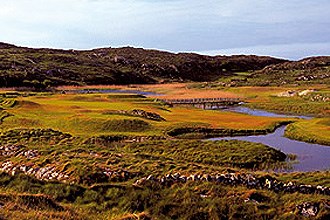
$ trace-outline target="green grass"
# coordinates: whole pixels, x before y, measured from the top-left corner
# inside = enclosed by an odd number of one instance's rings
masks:
[[[270,87],[272,86],[256,87],[249,86],[241,87],[235,87],[229,88],[223,87],[214,83],[208,83],[204,84],[194,84],[194,87],[199,88],[201,91],[216,90],[233,93],[237,95],[246,102],[248,107],[259,109],[263,109],[268,111],[284,113],[289,114],[295,114],[308,115],[320,117],[326,117],[330,116],[329,97],[330,90],[329,87],[321,85],[305,86],[294,87],[286,86]],[[297,94],[290,97],[280,97],[282,92],[283,93],[289,91],[295,91]],[[314,89],[317,91],[309,93],[306,95],[299,96],[298,93],[302,91],[308,89]]]
[[[15,115],[4,120],[0,129],[4,130],[26,128],[41,128],[46,129],[50,128],[76,135],[84,137],[111,134],[118,132],[130,134],[145,133],[149,135],[155,135],[162,136],[169,127],[182,123],[198,123],[207,124],[212,128],[245,129],[252,130],[267,129],[277,123],[283,121],[288,121],[288,119],[276,119],[261,117],[257,117],[232,113],[216,111],[205,111],[198,109],[172,108],[168,110],[162,103],[143,97],[136,96],[132,101],[131,95],[124,95],[89,94],[85,95],[66,95],[18,97],[16,102],[18,103],[15,108],[7,109],[7,113]],[[108,112],[123,111],[130,112],[135,109],[140,109],[150,113],[154,113],[167,120],[165,121],[154,121],[141,117],[138,120],[135,115],[121,114],[105,114]]]
[[[0,108],[6,109],[11,108],[13,108],[17,103],[18,102],[14,99],[8,99],[0,98]]]
[[[120,187],[108,185],[101,186],[94,190],[79,186],[56,183],[46,183],[22,176],[11,177],[1,173],[0,178],[0,186],[5,187],[5,196],[0,196],[1,201],[4,208],[0,210],[1,215],[15,220],[18,216],[22,219],[32,218],[37,219],[53,218],[64,219],[121,219],[125,216],[132,216],[133,213],[142,216],[149,216],[149,218],[166,219],[239,219],[243,218],[254,219],[304,219],[296,213],[295,206],[306,201],[317,202],[327,200],[327,197],[320,195],[311,195],[283,193],[275,193],[270,191],[240,187],[233,187],[220,184],[191,182],[184,184],[175,184],[170,187],[160,187],[156,185],[151,185],[147,188],[143,189],[127,186]],[[320,210],[316,219],[327,219],[329,212],[321,203]],[[244,201],[252,197],[261,199],[258,203]],[[59,210],[59,207],[64,207],[64,210]],[[51,199],[47,194],[53,195]],[[37,203],[44,200],[48,202]],[[207,195],[204,199],[201,195]]]
[[[316,143],[330,146],[330,118],[317,118],[315,119],[306,121],[302,121],[292,124],[288,126],[285,132],[285,136],[286,136],[293,139],[300,140],[305,142]]]
[[[57,171],[69,176],[68,181],[88,185],[96,183],[105,183],[109,181],[120,182],[151,174],[162,174],[173,172],[195,173],[201,170],[205,172],[221,172],[227,168],[238,169],[248,169],[259,170],[282,167],[287,165],[284,161],[287,156],[283,153],[261,144],[238,141],[188,141],[184,140],[152,141],[147,141],[140,143],[133,143],[121,142],[120,136],[111,139],[107,138],[104,142],[99,139],[92,139],[87,141],[83,138],[75,137],[52,130],[26,130],[11,130],[1,134],[1,145],[12,144],[20,144],[24,147],[19,151],[25,151],[31,149],[38,150],[39,156],[31,159],[27,158],[22,155],[16,157],[12,156],[8,158],[4,157],[1,162],[10,160],[15,164],[30,164],[36,168],[40,168],[48,166],[55,166]],[[109,169],[118,172],[118,175],[108,177],[102,174],[105,169]],[[120,175],[124,171],[128,172],[129,176],[124,178]]]
[[[248,107],[260,109],[268,110],[276,112],[280,112],[290,114],[302,115],[321,116],[330,116],[330,108],[327,104],[327,103],[307,101],[303,101],[302,98],[292,98],[276,97],[272,97],[269,101],[260,103],[255,103],[257,102],[247,104]]]
[[[301,96],[295,95],[291,97],[278,97],[282,92],[289,91],[294,91],[299,92],[310,88],[310,87],[242,87],[229,89],[229,91],[234,92],[241,95],[245,97],[246,101],[248,102],[247,106],[252,108],[263,109],[269,111],[284,113],[289,114],[308,115],[322,117],[328,117],[330,113],[330,108],[327,101],[323,101],[328,95],[330,91],[328,87],[320,87],[316,86],[312,88],[316,88],[318,92],[313,92],[307,95]],[[322,97],[323,99],[319,98]]]
[[[206,141],[181,139],[177,137],[203,138],[215,131],[221,131],[234,134],[241,132],[270,132],[279,124],[294,121],[294,126],[307,125],[307,121],[281,118],[273,119],[226,112],[179,108],[170,108],[148,98],[131,95],[88,94],[84,95],[45,95],[21,96],[19,93],[15,99],[16,105],[0,111],[0,115],[12,114],[12,117],[4,117],[0,126],[0,146],[11,144],[20,145],[20,151],[37,150],[39,155],[30,159],[22,154],[1,157],[0,162],[10,161],[15,165],[28,165],[34,168],[55,167],[55,171],[69,176],[65,181],[51,180],[38,180],[33,177],[17,173],[14,177],[4,173],[0,173],[0,203],[4,208],[0,210],[0,216],[9,219],[74,219],[101,219],[134,219],[135,214],[141,218],[166,219],[234,219],[248,218],[252,219],[301,218],[295,211],[295,206],[305,201],[321,201],[328,200],[326,196],[279,193],[257,189],[251,189],[241,186],[231,186],[206,182],[191,182],[165,187],[153,184],[145,188],[136,187],[132,185],[136,180],[149,175],[160,176],[170,173],[195,174],[231,172],[252,173],[259,175],[271,175],[285,182],[292,180],[302,184],[322,185],[330,186],[329,172],[320,172],[300,174],[270,174],[264,171],[269,169],[287,167],[286,154],[261,144],[238,141]],[[167,121],[156,121],[125,114],[105,114],[109,112],[123,111],[128,112],[137,109],[158,114]],[[172,130],[186,128],[208,128],[210,133],[204,134],[196,132],[170,136]],[[328,118],[312,119],[312,127],[321,129],[329,126]],[[265,199],[261,203],[244,202],[251,194]],[[322,206],[317,218],[321,219],[329,216],[329,211]],[[112,171],[112,175],[105,175],[104,171]],[[263,98],[267,98],[271,92],[267,91]],[[133,140],[145,140],[139,144]]]
[[[169,136],[181,139],[203,139],[217,137],[226,137],[241,136],[258,135],[270,133],[275,131],[275,129],[282,125],[287,125],[291,121],[281,121],[279,122],[275,122],[267,127],[260,129],[240,129],[218,128],[211,128],[208,124],[196,123],[182,123],[176,124],[168,128],[166,132]]]
[[[0,125],[2,123],[4,119],[10,116],[13,116],[11,115],[6,111],[0,110]]]
[[[236,141],[207,141],[203,142],[197,141],[186,141],[167,141],[146,143],[132,144],[125,147],[130,153],[134,154],[138,157],[155,159],[166,166],[166,161],[184,164],[184,163],[191,164],[192,166],[196,165],[205,166],[224,166],[254,169],[252,168],[262,169],[273,164],[283,162],[286,157],[283,153],[260,144],[256,144],[248,142]]]
[[[203,183],[189,183],[182,185],[178,184],[170,188],[160,188],[156,186],[143,190],[131,186],[134,180],[150,174],[157,175],[163,175],[170,172],[193,173],[207,172],[211,173],[224,171],[229,168],[236,170],[269,168],[269,166],[278,165],[283,162],[285,155],[275,150],[260,144],[236,141],[205,142],[197,141],[157,141],[141,143],[134,143],[82,144],[79,138],[66,142],[56,140],[56,136],[64,135],[54,130],[17,130],[9,133],[1,138],[4,144],[13,139],[22,141],[28,148],[38,149],[41,156],[35,159],[17,158],[6,158],[17,163],[32,163],[38,166],[44,166],[51,164],[57,164],[57,170],[61,170],[70,175],[70,184],[55,181],[45,182],[21,174],[12,176],[2,173],[0,177],[0,188],[5,195],[10,195],[13,199],[0,201],[6,208],[1,211],[1,215],[11,218],[51,218],[70,219],[73,214],[78,219],[95,219],[110,218],[117,219],[135,213],[145,212],[149,216],[155,218],[169,219],[177,217],[184,218],[195,218],[200,215],[204,218],[212,218],[223,215],[229,217],[235,213],[248,214],[256,218],[266,215],[270,217],[284,214],[278,211],[268,215],[261,210],[255,213],[255,206],[242,202],[250,190],[243,187],[234,188],[226,186]],[[115,178],[106,179],[98,178],[95,174],[100,172],[102,167],[107,167],[112,170],[124,169],[133,175],[127,180]],[[278,206],[277,202],[281,196],[269,192],[257,191],[270,198],[267,205]],[[199,195],[206,192],[212,197],[204,199]],[[48,198],[52,199],[44,203],[38,198]],[[18,200],[22,194],[27,194],[23,201]],[[196,210],[188,210],[192,205],[200,208]],[[97,152],[100,156],[94,157],[90,152]],[[64,207],[63,211],[53,207]],[[30,137],[36,137],[32,142]],[[11,210],[6,207],[14,206]],[[303,197],[309,199],[308,195]]]

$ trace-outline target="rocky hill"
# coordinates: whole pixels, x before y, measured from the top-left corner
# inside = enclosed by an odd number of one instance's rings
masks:
[[[157,83],[170,82],[213,81],[222,77],[231,76],[236,72],[241,72],[261,70],[268,66],[283,65],[289,61],[269,57],[255,56],[206,56],[190,53],[181,53],[177,54],[166,52],[127,47],[123,48],[106,48],[90,50],[70,50],[48,49],[35,49],[23,47],[19,47],[4,43],[0,43],[0,87],[24,87],[45,88],[50,86],[69,85],[118,84]]]
[[[330,85],[330,56],[322,56],[318,57],[313,57],[307,58],[297,61],[289,61],[270,65],[266,67],[261,70],[257,71],[247,80],[246,84],[263,85],[279,85],[294,84],[298,85],[307,84],[313,84],[317,83]]]

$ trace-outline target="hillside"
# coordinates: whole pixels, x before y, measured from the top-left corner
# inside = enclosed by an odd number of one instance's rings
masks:
[[[285,60],[268,57],[254,56],[206,56],[190,53],[181,53],[177,54],[166,52],[127,47],[123,48],[106,48],[90,50],[35,49],[16,46],[0,42],[0,87],[18,87],[22,86],[27,87],[44,88],[48,86],[71,85],[123,84],[178,82],[187,82],[214,81],[221,77],[232,76],[234,72],[242,72],[260,70],[269,65],[273,65],[285,63]]]
[[[297,85],[312,84],[330,84],[330,56],[322,56],[318,57],[313,57],[307,58],[297,61],[291,61],[270,65],[259,71],[257,71],[248,79],[248,84],[265,86],[270,85],[280,85],[293,84]]]

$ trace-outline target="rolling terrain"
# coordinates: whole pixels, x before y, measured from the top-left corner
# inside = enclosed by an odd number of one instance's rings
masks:
[[[292,170],[294,165],[305,158],[259,143],[236,140],[209,140],[213,137],[243,136],[270,134],[282,125],[287,125],[285,136],[295,140],[323,144],[327,150],[330,144],[329,70],[330,57],[307,58],[300,61],[290,61],[260,56],[206,56],[184,53],[179,54],[136,48],[106,48],[82,51],[50,49],[33,49],[0,43],[0,142],[0,219],[117,219],[121,220],[150,219],[314,219],[330,219],[330,169],[307,172]],[[173,105],[163,100],[202,100],[206,98],[237,99],[246,107],[285,114],[289,117],[271,117],[251,115],[217,109],[202,109],[187,105]],[[298,118],[293,115],[308,115],[310,119]]]
[[[125,84],[137,84],[169,82],[208,81],[213,81],[217,79],[221,76],[230,76],[235,72],[241,72],[258,70],[262,69],[266,66],[285,62],[286,61],[269,57],[247,56],[218,56],[212,57],[189,53],[183,53],[175,54],[167,52],[128,47],[124,48],[106,48],[82,51],[74,50],[38,49],[19,47],[2,43],[0,46],[0,87],[26,87],[45,88],[48,86],[71,85]]]
[[[280,124],[293,122],[294,126],[305,125],[307,121],[295,118],[273,118],[247,115],[231,112],[182,107],[171,107],[155,98],[134,94],[112,93],[79,94],[79,92],[64,94],[48,92],[1,92],[0,104],[2,120],[0,124],[0,202],[3,207],[0,211],[1,217],[12,219],[183,219],[271,219],[276,218],[303,219],[314,216],[318,219],[327,219],[330,214],[329,208],[330,184],[328,171],[283,173],[267,172],[268,169],[289,168],[294,155],[286,154],[263,144],[233,140],[211,141],[201,140],[209,137],[220,136],[267,133],[272,132]],[[272,95],[286,90],[285,88],[255,87],[241,87],[222,91],[218,94],[231,96],[233,94],[257,104],[266,100],[273,104]],[[162,91],[173,97],[184,90],[183,84],[175,85],[151,85],[142,88]],[[327,117],[314,120],[313,128],[317,129],[320,122],[324,123],[323,131],[315,129],[315,141],[324,141],[328,136]],[[199,95],[211,90],[196,89],[190,84],[185,87],[186,94]],[[324,109],[311,105],[316,114],[321,114]],[[291,129],[291,134],[305,134],[297,130]],[[309,112],[302,108],[302,113]],[[255,98],[254,93],[260,94]]]
[[[274,86],[318,84],[329,84],[330,64],[330,57],[312,57],[297,61],[291,61],[269,57],[240,55],[234,56],[208,56],[189,53],[174,53],[130,47],[120,48],[104,48],[89,50],[36,49],[16,46],[0,42],[0,87],[31,87],[39,90],[64,85],[94,85],[117,84],[148,84],[172,82],[213,82],[226,86]]]

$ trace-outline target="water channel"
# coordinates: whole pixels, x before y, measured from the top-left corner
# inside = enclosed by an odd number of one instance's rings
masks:
[[[288,117],[292,118],[311,119],[313,118],[309,116],[295,115],[288,115],[275,113],[262,110],[252,109],[247,107],[239,106],[229,106],[221,110],[226,111],[230,111],[235,112],[252,115],[256,116],[273,117],[288,118]]]
[[[273,133],[265,135],[249,136],[230,137],[218,138],[213,138],[209,140],[240,140],[261,143],[280,150],[287,154],[293,154],[297,155],[298,163],[292,164],[292,170],[286,170],[291,172],[295,171],[308,172],[308,171],[329,170],[330,168],[330,146],[321,145],[317,144],[312,144],[304,142],[294,140],[284,137],[284,134],[286,126],[281,126]],[[230,107],[225,111],[231,111],[243,113],[253,115],[259,116],[274,117],[295,117],[307,119],[311,119],[311,117],[303,116],[297,116],[277,114],[265,111],[251,109],[244,107],[239,106],[235,107]]]
[[[111,93],[117,93],[130,94],[134,94],[146,96],[160,96],[163,94],[159,94],[157,93],[144,91],[138,90],[132,90],[126,89],[128,90],[114,89],[80,89],[78,90],[65,90],[63,91],[67,93],[82,94],[89,94],[100,93],[104,94]]]

